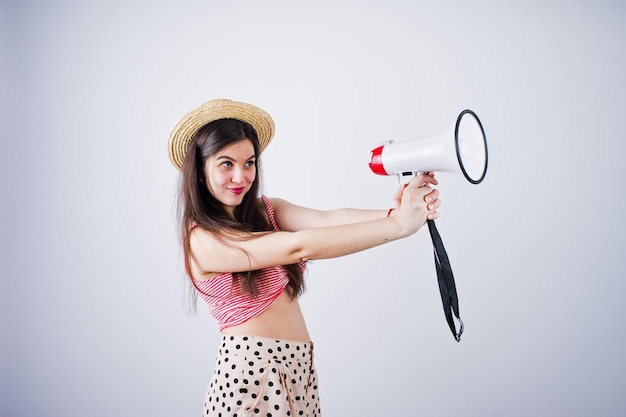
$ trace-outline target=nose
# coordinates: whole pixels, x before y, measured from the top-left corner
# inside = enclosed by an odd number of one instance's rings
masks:
[[[244,174],[242,169],[241,168],[237,168],[233,170],[233,172],[231,180],[234,183],[238,184],[242,182],[244,177]]]

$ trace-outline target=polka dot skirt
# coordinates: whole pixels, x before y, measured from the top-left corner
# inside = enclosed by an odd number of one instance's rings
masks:
[[[321,417],[316,373],[313,361],[313,344],[248,336],[224,335],[219,351],[213,375],[204,402],[204,416],[241,417],[257,416],[270,417],[292,416]]]

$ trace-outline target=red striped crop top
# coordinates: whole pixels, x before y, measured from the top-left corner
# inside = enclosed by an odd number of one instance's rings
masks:
[[[200,289],[200,296],[207,303],[211,315],[217,320],[220,330],[241,324],[265,311],[280,295],[289,282],[288,273],[280,266],[274,266],[257,271],[257,282],[258,296],[253,296],[244,290],[240,279],[233,279],[233,273],[222,273],[209,280],[194,280],[195,285]],[[267,197],[262,196],[270,220],[274,230],[279,230],[273,209]],[[304,270],[307,262],[299,262],[300,267]]]

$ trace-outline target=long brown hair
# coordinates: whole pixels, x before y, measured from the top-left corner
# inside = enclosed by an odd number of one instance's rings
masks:
[[[190,261],[190,232],[193,227],[200,227],[206,230],[222,241],[226,232],[270,232],[274,230],[266,215],[266,209],[259,199],[260,181],[260,160],[257,134],[250,124],[236,119],[221,119],[207,124],[198,131],[192,139],[184,159],[179,187],[178,208],[182,244],[184,251],[184,262],[191,282],[195,290],[202,292],[197,286],[191,276]],[[229,145],[246,139],[251,141],[254,147],[256,176],[249,190],[244,197],[241,204],[235,208],[234,219],[228,214],[222,204],[209,192],[205,182],[205,164],[208,158]],[[298,264],[283,265],[289,277],[289,285],[292,298],[298,297],[304,290],[303,272]],[[253,296],[257,295],[257,270],[244,273],[233,273],[233,280],[241,279],[243,289]],[[194,307],[197,293],[194,291],[193,303]]]

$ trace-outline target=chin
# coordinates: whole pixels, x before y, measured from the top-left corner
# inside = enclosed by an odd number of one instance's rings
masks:
[[[230,196],[226,198],[222,201],[222,204],[229,207],[234,207],[232,208],[239,206],[243,202],[244,196],[243,194],[239,196]]]

